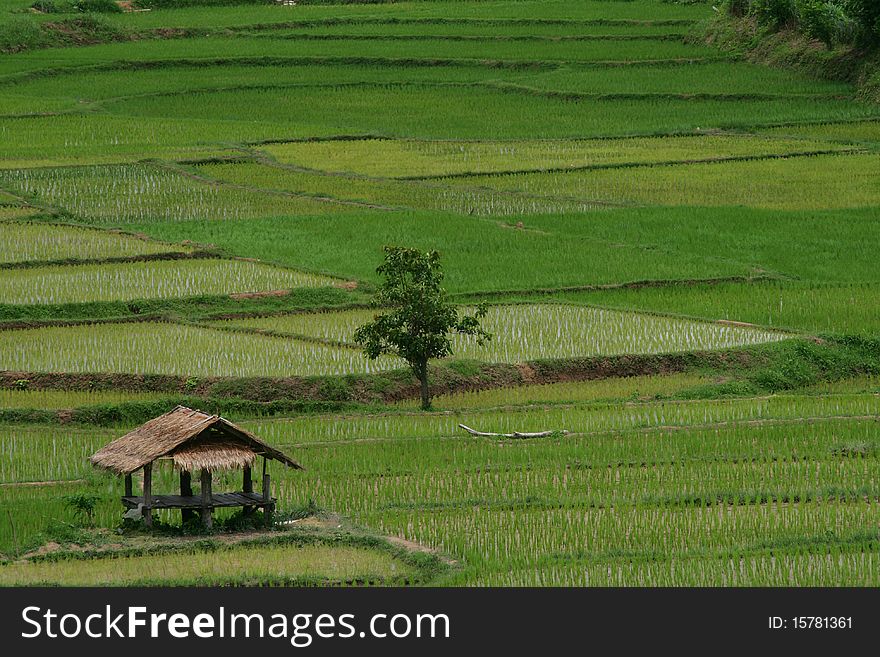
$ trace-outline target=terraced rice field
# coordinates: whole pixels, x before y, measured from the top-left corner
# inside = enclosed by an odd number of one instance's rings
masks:
[[[334,279],[247,261],[210,259],[199,260],[124,263],[120,264],[86,264],[74,266],[50,266],[0,272],[0,303],[19,304],[53,304],[155,298],[171,298],[238,293],[250,293],[302,287],[318,287],[339,284]]]
[[[0,20],[30,23],[42,40],[0,46],[0,558],[16,559],[81,522],[62,501],[66,493],[96,494],[96,527],[112,532],[120,522],[122,481],[94,472],[87,459],[98,448],[179,400],[223,412],[307,466],[303,473],[272,468],[282,512],[318,506],[371,533],[397,536],[438,550],[458,562],[430,583],[446,585],[880,586],[878,460],[880,293],[876,248],[880,240],[880,110],[847,83],[746,62],[704,38],[712,3],[652,0],[414,1],[388,3],[206,4],[198,0],[185,6],[98,16],[103,33],[62,41],[38,26],[83,14],[35,15],[21,1],[0,6]],[[245,545],[204,552],[202,561],[165,553],[162,568],[145,582],[143,554],[114,559],[0,565],[0,585],[55,584],[425,583],[396,555],[355,545]],[[435,411],[416,411],[416,383],[396,356],[369,362],[352,342],[353,332],[377,312],[368,306],[386,244],[440,251],[447,290],[463,312],[486,300],[492,341],[483,346],[455,337],[453,358],[431,363]],[[474,438],[457,425],[490,432],[557,431],[538,439]],[[178,474],[157,465],[154,489],[172,490]],[[240,473],[217,473],[215,490],[238,487]]]
[[[185,253],[192,250],[181,246],[163,244],[133,236],[64,225],[37,223],[9,222],[0,226],[0,255],[4,263],[16,263],[34,261],[52,261],[73,259],[82,260],[144,256],[165,253]]]
[[[401,366],[389,357],[372,364],[360,352],[313,342],[243,334],[170,323],[139,322],[128,324],[106,324],[28,329],[0,333],[0,365],[4,370],[47,372],[102,372],[207,376],[254,376],[325,375],[375,371]]]
[[[696,323],[692,321],[563,305],[534,305],[492,306],[482,324],[494,337],[482,347],[471,337],[457,337],[452,340],[455,357],[493,362],[521,362],[534,359],[596,356],[634,353],[661,353],[715,349],[787,339],[788,335],[749,327],[712,323]],[[372,320],[377,310],[353,310],[340,312],[315,314],[299,314],[227,321],[218,325],[256,329],[274,333],[310,337],[353,345],[353,335],[357,327]]]

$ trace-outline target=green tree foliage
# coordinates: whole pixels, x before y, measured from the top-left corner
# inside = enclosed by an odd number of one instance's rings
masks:
[[[480,344],[492,336],[479,326],[487,311],[485,305],[479,306],[473,315],[459,317],[458,308],[449,301],[447,293],[441,286],[443,275],[438,251],[425,252],[404,247],[386,246],[384,261],[377,269],[383,280],[374,300],[376,304],[388,310],[376,316],[373,321],[358,328],[354,337],[356,342],[362,346],[367,357],[373,360],[384,354],[396,355],[407,362],[420,382],[422,409],[429,409],[431,400],[428,382],[428,363],[431,358],[442,358],[452,354],[450,334],[454,332],[475,336]]]
[[[829,47],[840,44],[872,45],[880,41],[880,0],[728,0],[727,7],[730,14],[738,17],[752,16],[760,23],[773,29],[796,28],[813,38],[820,40]]]

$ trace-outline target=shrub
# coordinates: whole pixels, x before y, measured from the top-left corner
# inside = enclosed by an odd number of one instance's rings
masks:
[[[830,48],[839,43],[848,43],[854,41],[859,31],[858,23],[848,14],[844,6],[835,2],[828,2],[821,0],[798,0],[797,7],[799,22],[805,34],[809,36],[820,40]]]
[[[48,45],[50,39],[40,28],[39,24],[25,18],[15,18],[0,25],[0,52],[17,52],[28,49],[42,47]]]
[[[74,7],[79,11],[93,13],[121,13],[122,9],[118,6],[114,0],[76,0]]]
[[[858,23],[862,31],[862,35],[863,39],[877,41],[880,37],[880,3],[876,0],[842,0],[848,12]]]
[[[768,24],[778,28],[794,23],[796,19],[797,15],[795,4],[795,0],[752,0],[751,7],[751,13],[757,16],[758,20],[762,23]]]
[[[750,5],[750,0],[728,0],[727,5],[727,9],[730,14],[737,17],[743,17],[749,13]]]
[[[93,525],[96,505],[100,498],[97,495],[85,493],[74,493],[63,497],[65,505],[72,510],[75,516],[81,521],[89,526]]]

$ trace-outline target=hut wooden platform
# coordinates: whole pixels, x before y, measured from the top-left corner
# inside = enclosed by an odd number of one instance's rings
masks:
[[[303,469],[300,465],[280,451],[270,446],[249,432],[216,415],[179,406],[169,412],[148,422],[102,448],[90,458],[91,464],[125,477],[125,493],[121,501],[127,509],[140,509],[146,524],[151,526],[154,509],[180,509],[185,522],[198,511],[205,526],[212,526],[213,509],[223,507],[243,507],[247,514],[261,508],[268,524],[277,502],[271,495],[271,482],[266,466],[268,460],[276,460],[294,469]],[[169,459],[180,474],[180,495],[155,495],[152,491],[153,463]],[[212,471],[238,469],[243,470],[242,491],[216,493],[212,492]],[[262,457],[262,491],[254,492],[251,468],[258,456]],[[142,495],[134,495],[132,473],[143,470]],[[192,487],[192,472],[200,470],[200,492],[195,494]]]

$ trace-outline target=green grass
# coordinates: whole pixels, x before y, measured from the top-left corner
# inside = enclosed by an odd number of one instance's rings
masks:
[[[36,98],[47,95],[91,102],[127,96],[241,87],[338,83],[343,84],[370,82],[379,83],[406,82],[470,82],[515,77],[521,73],[473,63],[435,67],[424,65],[388,62],[383,65],[351,62],[335,63],[303,62],[294,57],[255,56],[251,57],[184,60],[108,61],[91,67],[55,69],[52,75],[29,75],[0,77],[0,87],[9,93]],[[89,126],[112,120],[105,116],[77,115],[68,118],[93,119]],[[81,140],[83,146],[94,146],[94,139]],[[127,121],[128,127],[137,131],[138,124]],[[159,130],[163,126],[156,124],[152,129]]]
[[[640,138],[605,140],[475,141],[467,142],[455,141],[367,140],[347,142],[326,141],[300,142],[268,145],[260,148],[280,162],[324,171],[349,172],[372,176],[395,177],[441,176],[445,174],[457,174],[593,167],[777,155],[844,148],[818,141],[755,138],[747,136],[706,135],[659,138]]]
[[[131,323],[42,328],[0,332],[0,368],[15,371],[113,372],[143,374],[169,374],[207,376],[276,376],[339,374],[376,371],[400,366],[388,358],[370,363],[360,352],[310,342],[259,336],[166,323]]]
[[[875,221],[875,209],[826,211],[811,209],[787,212],[737,207],[689,207],[651,208],[615,210],[584,216],[529,217],[524,220],[526,227],[579,239],[606,240],[609,244],[636,246],[647,250],[680,252],[748,264],[758,270],[816,282],[861,282],[878,280],[878,270],[873,264],[876,258],[872,245],[880,236],[880,225]]]
[[[205,260],[180,260],[107,264],[89,264],[73,266],[56,266],[0,271],[0,304],[63,304],[153,298],[166,298],[260,292],[299,287],[323,287],[332,285],[337,281],[324,277],[248,261],[209,259]]]
[[[624,354],[653,353],[717,349],[786,339],[788,335],[717,324],[691,322],[648,315],[641,315],[562,305],[524,305],[492,306],[480,324],[494,336],[482,347],[470,336],[453,337],[453,353],[455,357],[491,362],[517,363],[530,360]],[[358,326],[371,321],[376,312],[372,310],[353,310],[332,313],[288,315],[258,319],[234,320],[222,325],[256,328],[353,344],[353,335]]]
[[[806,139],[816,139],[852,143],[863,143],[875,146],[880,142],[880,122],[874,121],[864,121],[866,122],[814,124],[786,126],[763,130],[762,133],[777,136],[788,136]]]
[[[0,221],[5,222],[11,219],[25,219],[40,213],[38,209],[13,205],[0,205]],[[0,202],[15,202],[15,199],[0,191]]]
[[[469,21],[439,21],[389,18],[384,20],[354,21],[332,21],[302,22],[297,25],[268,25],[247,31],[251,34],[292,34],[314,38],[326,37],[339,38],[350,37],[373,38],[448,38],[455,39],[494,38],[504,40],[525,40],[555,38],[578,40],[613,38],[679,39],[692,30],[693,25],[688,23],[678,24],[629,22],[596,24],[571,21],[562,24],[537,22],[517,23],[488,19]]]
[[[515,83],[537,89],[566,92],[604,94],[616,93],[623,94],[710,94],[747,95],[764,94],[769,96],[787,94],[808,96],[822,94],[851,95],[854,89],[845,83],[821,80],[804,75],[743,62],[699,62],[690,64],[631,66],[605,69],[582,67],[560,67],[556,69],[521,74],[514,79]]]
[[[789,283],[738,284],[658,288],[638,290],[614,290],[579,293],[568,297],[582,302],[611,307],[672,313],[709,319],[723,319],[741,321],[767,326],[818,333],[877,334],[880,330],[880,317],[876,311],[880,300],[880,290],[873,284],[824,285]]]
[[[773,159],[756,161],[641,167],[568,173],[542,173],[487,177],[479,176],[449,180],[453,185],[481,187],[497,190],[575,199],[585,202],[621,202],[673,206],[740,206],[786,210],[816,210],[868,207],[880,204],[880,156],[872,154],[853,154]]]
[[[121,165],[12,170],[0,171],[0,183],[29,198],[33,203],[70,213],[91,222],[118,226],[122,222],[147,221],[179,221],[201,219],[216,221],[287,214],[317,214],[346,210],[345,205],[288,195],[270,195],[247,190],[214,185],[188,177],[180,172],[155,165]]]
[[[805,99],[794,102],[789,99],[727,100],[650,97],[641,99],[575,100],[477,86],[379,85],[240,90],[157,96],[105,102],[104,107],[111,113],[142,117],[185,118],[195,119],[208,115],[233,122],[273,122],[278,126],[273,136],[290,138],[346,134],[355,134],[448,139],[576,138],[693,131],[697,129],[746,127],[782,121],[837,120],[876,115],[876,108],[843,100]],[[231,123],[229,135],[235,141],[242,133]],[[323,107],[320,115],[309,110],[316,106]],[[485,107],[493,107],[493,113],[484,112]],[[251,131],[247,124],[241,129]]]
[[[159,243],[123,234],[71,226],[37,222],[33,223],[3,223],[0,232],[0,261],[7,263],[17,263],[29,261],[53,261],[73,259],[82,260],[144,256],[162,253],[185,253],[191,251],[189,247]]]
[[[405,366],[402,361],[389,357],[370,363],[359,350],[294,339],[162,323],[138,323],[38,328],[0,333],[0,368],[16,371],[112,372],[163,374],[258,376],[319,375],[360,373]],[[496,336],[483,348],[465,338],[454,340],[455,357],[514,363],[532,359],[716,349],[785,339],[787,335],[745,328],[583,308],[550,305],[494,307],[483,325]],[[370,311],[345,311],[341,314],[294,315],[293,332],[340,340],[372,316]],[[278,320],[268,325],[278,331]]]
[[[485,2],[417,2],[352,4],[300,3],[292,12],[290,7],[277,7],[256,5],[212,8],[206,17],[204,9],[186,8],[150,12],[142,14],[126,14],[111,16],[114,23],[129,26],[183,26],[259,24],[288,21],[341,19],[355,21],[387,18],[398,19],[469,20],[473,21],[494,20],[529,21],[602,21],[691,20],[705,18],[708,14],[706,6],[658,3],[654,0],[643,0],[608,2],[584,2],[573,5],[569,2],[555,0],[539,3],[508,1]]]
[[[348,546],[303,545],[299,546],[260,546],[234,547],[206,552],[198,549],[163,555],[159,567],[153,555],[32,562],[0,566],[0,586],[27,586],[50,585],[79,586],[168,586],[172,585],[205,586],[283,583],[296,581],[381,583],[385,580],[404,579],[415,574],[415,570],[384,552]]]
[[[412,181],[366,179],[354,176],[331,175],[252,163],[210,164],[197,167],[199,175],[236,185],[253,186],[273,192],[287,192],[311,197],[326,198],[379,206],[383,208],[402,208],[448,211],[468,215],[486,215],[515,216],[527,214],[559,212],[581,212],[593,208],[591,204],[544,197],[449,187]]]
[[[457,392],[434,396],[432,406],[436,409],[472,409],[502,406],[620,400],[643,400],[658,396],[673,395],[687,389],[712,383],[712,377],[690,373],[686,374],[654,375],[579,381],[497,388],[477,391]],[[395,404],[403,408],[418,408],[418,400],[405,400]],[[856,385],[851,391],[856,392],[865,386]]]
[[[380,261],[384,244],[403,244],[414,247],[439,249],[444,260],[445,284],[450,291],[507,290],[616,283],[643,280],[699,278],[749,274],[750,265],[703,256],[703,252],[632,246],[612,236],[597,238],[591,234],[594,223],[611,228],[611,217],[604,219],[604,212],[591,216],[589,221],[578,215],[573,230],[513,230],[511,226],[454,215],[403,212],[335,215],[316,218],[296,217],[217,222],[211,221],[134,224],[126,227],[165,241],[178,242],[186,239],[215,245],[234,255],[263,259],[310,271],[332,272],[343,277],[376,282],[375,268]],[[669,235],[650,233],[658,239],[670,239]],[[356,249],[339,249],[344,244],[358,245]]]
[[[168,397],[167,393],[142,393],[119,390],[78,390],[24,389],[0,389],[0,408],[13,409],[71,409],[81,406],[101,404],[115,404],[131,401],[149,401]]]

